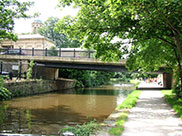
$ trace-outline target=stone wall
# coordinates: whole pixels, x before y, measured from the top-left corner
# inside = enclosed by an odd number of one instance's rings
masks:
[[[74,88],[76,83],[76,80],[67,79],[61,78],[60,78],[56,80],[55,79],[57,90],[61,90]]]
[[[37,66],[36,69],[36,78],[40,79],[41,78],[47,80],[51,80],[58,79],[59,69],[57,68],[53,68],[45,67]]]
[[[75,81],[73,80],[60,79],[58,80],[42,80],[28,81],[14,82],[6,83],[4,87],[5,87],[12,92],[13,97],[26,96],[37,94],[45,93],[49,92],[60,91],[66,89],[74,88],[75,84]]]

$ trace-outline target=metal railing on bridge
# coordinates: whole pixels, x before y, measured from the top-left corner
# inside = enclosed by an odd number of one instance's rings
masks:
[[[35,56],[53,56],[62,57],[79,58],[94,58],[94,55],[95,51],[89,50],[78,49],[72,48],[74,49],[68,48],[69,49],[65,48],[59,48],[58,50],[44,49],[33,49],[35,48],[30,49],[26,49],[18,48],[20,49],[10,48],[0,48],[0,55],[18,55]]]

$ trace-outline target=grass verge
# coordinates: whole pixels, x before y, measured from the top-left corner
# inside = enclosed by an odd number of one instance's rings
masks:
[[[179,98],[175,95],[176,94],[171,91],[173,90],[163,90],[162,92],[166,101],[170,104],[175,111],[176,113],[177,111],[177,113],[180,117],[182,120],[182,98]]]
[[[134,91],[130,94],[128,96],[123,103],[122,103],[115,109],[118,110],[122,110],[122,112],[120,116],[117,120],[114,127],[113,127],[109,130],[109,134],[112,135],[121,135],[121,134],[124,130],[124,125],[128,117],[129,109],[130,109],[135,106],[139,97],[141,93],[141,91],[137,90]]]
[[[59,132],[61,134],[65,133],[66,132],[72,133],[76,136],[89,136],[90,134],[94,134],[94,132],[95,132],[99,129],[99,125],[94,121],[91,121],[82,125],[77,125],[73,127],[71,126],[67,126],[66,128],[62,128]]]

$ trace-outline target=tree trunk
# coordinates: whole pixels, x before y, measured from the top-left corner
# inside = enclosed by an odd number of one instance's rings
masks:
[[[179,85],[181,93],[182,91],[182,68],[181,64],[182,60],[182,45],[180,41],[180,33],[179,35],[175,35],[175,39],[174,37],[175,41],[175,43],[177,47],[177,55],[176,53],[178,62],[179,76],[179,82],[180,80]]]

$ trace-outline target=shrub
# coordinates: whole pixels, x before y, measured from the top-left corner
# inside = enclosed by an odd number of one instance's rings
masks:
[[[32,77],[33,70],[34,62],[35,61],[31,60],[29,66],[28,70],[27,71],[27,79],[31,79]]]
[[[1,87],[0,90],[0,101],[7,100],[11,98],[11,93],[7,88]]]
[[[75,127],[67,126],[66,128],[62,128],[59,132],[60,133],[67,132],[71,132],[76,136],[90,136],[88,135],[93,134],[97,129],[98,131],[99,126],[98,125],[95,121],[91,121],[91,122],[81,125],[76,125]]]
[[[0,76],[0,101],[6,100],[11,98],[11,93],[8,89],[3,87],[4,85],[4,80],[2,76]]]
[[[111,77],[113,77],[114,72],[104,72],[96,71],[82,70],[66,69],[60,69],[60,74],[61,72],[60,76],[64,78],[72,79],[76,79],[77,80],[76,87],[76,88],[91,87],[97,86],[108,83],[109,82]]]
[[[172,92],[174,91],[170,90],[163,90],[162,92],[164,95],[165,99],[172,107],[175,111],[180,117],[181,119],[182,117],[182,98],[180,98],[177,96],[178,95]]]

